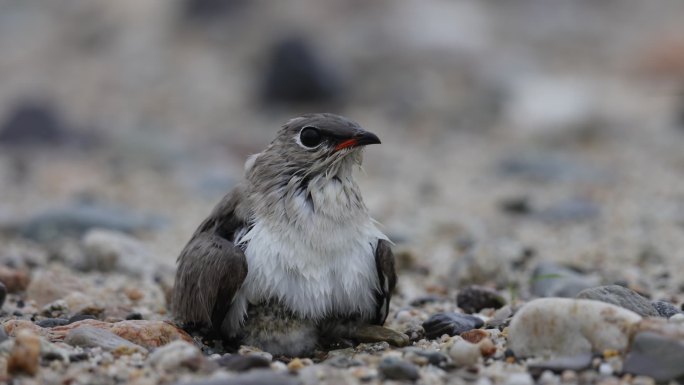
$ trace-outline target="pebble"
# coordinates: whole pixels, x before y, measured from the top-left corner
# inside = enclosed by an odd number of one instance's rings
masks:
[[[0,265],[0,283],[4,285],[5,293],[17,293],[26,290],[30,282],[30,278],[28,274],[24,271]]]
[[[479,286],[469,286],[460,290],[456,298],[457,306],[466,313],[470,314],[477,313],[486,308],[498,309],[502,307],[506,304],[506,300],[494,290]]]
[[[69,129],[65,127],[64,123],[52,104],[31,100],[27,100],[19,103],[12,109],[7,119],[0,126],[0,143],[6,146],[29,145],[34,145],[39,144],[52,146],[61,143],[67,138]]]
[[[113,271],[124,273],[137,277],[145,277],[152,276],[156,269],[153,262],[154,258],[149,250],[138,240],[124,233],[119,231],[100,229],[91,229],[83,236],[82,243],[83,249],[85,253],[85,268],[106,272]]]
[[[56,267],[48,270],[39,270],[34,273],[34,278],[29,285],[27,289],[27,298],[36,302],[37,306],[41,307],[66,297],[73,292],[82,293],[87,291],[87,286],[84,281],[65,268]]]
[[[121,353],[126,352],[130,353],[139,352],[147,352],[147,350],[107,330],[86,326],[81,326],[69,331],[63,341],[71,346],[75,346],[91,348],[98,347],[106,351],[116,351]]]
[[[440,366],[444,364],[448,359],[447,355],[441,352],[432,350],[426,350],[414,347],[410,347],[403,349],[408,353],[425,359],[428,364],[436,366]]]
[[[648,299],[645,298],[634,291],[619,285],[610,285],[586,289],[579,293],[576,298],[594,300],[612,304],[632,311],[644,317],[651,316],[656,317],[660,315]]]
[[[110,323],[97,320],[87,319],[88,320],[79,321],[68,325],[55,327],[50,330],[51,339],[56,340],[61,340],[65,338],[71,330],[84,326],[107,330],[120,337],[142,347],[150,349],[162,346],[176,340],[183,340],[189,342],[193,342],[192,337],[182,330],[168,323],[160,321],[142,320],[129,320]]]
[[[69,321],[68,319],[60,318],[47,318],[36,322],[36,326],[37,325],[43,328],[51,328],[57,326],[61,326],[66,325],[70,322]]]
[[[545,371],[550,371],[557,374],[561,374],[564,370],[581,371],[590,368],[592,364],[593,356],[591,353],[582,353],[571,356],[563,356],[554,358],[540,362],[528,364],[528,370],[535,376],[539,376]]]
[[[531,281],[532,282],[531,289],[532,294],[539,297],[565,297],[569,298],[574,297],[580,292],[585,289],[597,286],[600,283],[598,278],[581,274],[569,268],[558,265],[552,262],[542,262],[533,270]]]
[[[533,213],[534,218],[551,223],[563,223],[585,221],[593,219],[599,216],[600,212],[600,206],[593,202],[585,198],[575,198],[563,201],[541,209]]]
[[[7,289],[5,285],[1,282],[0,283],[0,310],[2,307],[6,299],[7,293]]]
[[[651,377],[660,382],[674,381],[684,379],[684,367],[682,364],[682,357],[684,357],[684,338],[673,338],[672,336],[664,335],[651,331],[643,331],[636,334],[633,339],[630,351],[625,360],[623,366],[623,372]]]
[[[413,364],[395,357],[387,357],[380,362],[378,368],[383,377],[390,380],[403,380],[414,381],[418,380],[420,376],[418,368]]]
[[[456,338],[448,351],[449,356],[454,364],[458,366],[473,366],[479,362],[481,355],[481,351],[479,346],[468,342],[460,338]]]
[[[182,368],[188,369],[192,371],[209,370],[212,366],[212,362],[205,357],[200,350],[194,344],[181,340],[177,340],[155,350],[150,354],[149,359],[150,363],[158,370],[162,372],[171,372],[176,371]]]
[[[258,369],[228,377],[225,376],[214,378],[192,380],[187,382],[182,382],[182,385],[301,385],[301,382],[295,377],[287,374],[275,372],[268,369]]]
[[[450,336],[458,335],[464,332],[484,326],[484,321],[477,317],[469,315],[457,313],[435,313],[427,320],[422,324],[428,339],[434,339],[446,334]]]
[[[535,383],[532,377],[527,373],[511,373],[507,375],[507,380],[503,383],[506,385],[534,385]]]
[[[665,301],[653,301],[651,303],[659,315],[660,317],[669,318],[677,314],[679,314],[682,312],[677,307],[670,303]]]
[[[471,343],[478,343],[489,336],[489,332],[486,331],[481,329],[474,329],[469,331],[468,331],[461,334],[460,335],[463,339]]]
[[[225,354],[215,361],[220,366],[230,371],[243,372],[253,369],[260,368],[267,368],[271,366],[271,361],[264,357],[257,355],[249,355],[229,354]]]
[[[14,345],[10,353],[7,363],[7,367],[8,373],[13,375],[22,374],[26,374],[32,376],[38,372],[40,361],[40,348],[41,344],[40,337],[29,330],[20,330],[16,336]]]
[[[534,300],[524,305],[515,315],[508,329],[508,345],[519,358],[549,354],[554,355],[571,355],[608,350],[625,351],[628,345],[630,329],[642,319],[638,314],[623,308],[607,303],[582,299],[545,298]]]

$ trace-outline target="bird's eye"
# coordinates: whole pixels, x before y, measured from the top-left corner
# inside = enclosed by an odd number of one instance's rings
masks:
[[[321,143],[322,137],[318,129],[314,127],[306,126],[308,127],[304,127],[300,133],[300,142],[305,146],[311,148],[316,146]]]

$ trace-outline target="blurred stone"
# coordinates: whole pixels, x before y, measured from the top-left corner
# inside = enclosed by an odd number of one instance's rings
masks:
[[[2,309],[2,307],[4,304],[7,294],[7,290],[5,285],[1,282],[0,283],[0,309]]]
[[[72,330],[83,326],[107,330],[133,343],[141,346],[147,349],[151,349],[165,345],[176,340],[183,340],[189,342],[193,342],[192,337],[182,330],[168,323],[160,321],[138,320],[129,320],[112,323],[89,319],[62,326],[55,327],[49,330],[49,335],[51,339],[56,341],[63,340],[68,334]]]
[[[108,229],[128,233],[137,231],[150,230],[160,227],[163,222],[160,218],[135,212],[121,207],[106,206],[89,204],[81,204],[68,207],[53,209],[37,214],[18,226],[22,236],[41,242],[53,240],[65,237],[74,237],[79,238],[87,231],[93,228]]]
[[[40,337],[29,330],[22,330],[17,333],[13,347],[7,362],[7,367],[8,373],[12,375],[25,374],[32,376],[38,372],[40,361],[40,348],[41,344]]]
[[[568,200],[562,201],[548,207],[540,209],[533,214],[535,218],[552,223],[557,223],[576,222],[590,220],[596,218],[600,213],[600,207],[592,201],[585,199],[570,199]]]
[[[227,376],[214,378],[202,379],[197,379],[186,382],[179,383],[178,385],[263,385],[302,385],[302,382],[296,377],[281,373],[274,372],[269,369],[258,369],[228,377]]]
[[[183,15],[188,19],[205,21],[225,18],[241,8],[249,4],[249,1],[239,0],[183,0]]]
[[[36,322],[36,326],[37,325],[43,328],[50,328],[58,326],[63,326],[68,324],[69,320],[68,319],[60,318],[47,318]]]
[[[157,349],[150,355],[149,360],[155,369],[164,372],[172,372],[184,368],[188,369],[192,371],[208,370],[212,367],[211,363],[194,344],[182,340],[178,340],[170,343]]]
[[[571,269],[556,264],[552,262],[542,262],[533,270],[531,281],[531,291],[535,296],[542,297],[574,297],[580,292],[585,289],[597,286],[600,283],[597,277],[583,275]]]
[[[593,354],[589,353],[581,353],[573,356],[563,356],[540,362],[528,364],[528,369],[533,376],[539,376],[543,372],[548,370],[554,373],[559,374],[566,370],[579,371],[591,368],[593,358]]]
[[[94,327],[80,326],[69,331],[65,337],[64,342],[70,345],[91,348],[98,347],[106,351],[116,352],[120,354],[131,354],[136,352],[147,353],[146,349],[127,340],[107,330]]]
[[[660,315],[648,299],[645,298],[634,291],[619,285],[610,285],[591,288],[586,289],[577,294],[577,298],[584,299],[588,299],[605,302],[625,308],[645,317],[651,316],[656,317]]]
[[[8,146],[25,145],[32,144],[53,145],[63,143],[66,139],[68,135],[64,124],[54,109],[50,104],[31,101],[25,101],[15,106],[4,123],[0,124],[0,143]]]
[[[155,268],[154,258],[148,249],[138,240],[128,235],[117,231],[98,229],[91,229],[84,236],[82,242],[86,257],[84,268],[99,270],[104,272],[115,271],[139,277],[143,276],[147,277],[152,276],[156,269]]]
[[[471,343],[472,343],[476,344],[485,339],[489,337],[489,332],[486,331],[481,329],[474,329],[460,334],[461,338]]]
[[[396,380],[400,381],[404,380],[411,381],[415,381],[419,379],[420,375],[417,367],[410,363],[395,357],[387,357],[380,362],[378,368],[383,377],[390,380]]]
[[[449,348],[448,353],[455,366],[472,366],[478,363],[481,357],[481,351],[479,346],[466,341],[460,338],[454,340],[453,345]]]
[[[446,334],[450,336],[458,335],[464,332],[474,329],[482,327],[484,324],[483,320],[477,317],[469,315],[456,313],[438,313],[433,315],[427,320],[422,325],[425,330],[426,336],[429,339],[434,339]]]
[[[26,290],[29,284],[30,279],[27,273],[23,271],[10,268],[4,266],[0,266],[0,283],[4,284],[5,291],[8,293],[15,293],[20,292]]]
[[[478,312],[486,308],[498,309],[502,307],[506,304],[506,300],[494,290],[479,286],[469,286],[460,290],[456,298],[457,306],[466,313],[470,314]]]
[[[682,364],[682,357],[684,357],[684,339],[675,339],[669,336],[663,335],[650,331],[645,331],[636,334],[632,342],[630,351],[625,360],[623,366],[623,372],[636,375],[649,376],[659,382],[678,381],[684,380],[684,367]]]
[[[289,36],[275,43],[271,50],[268,66],[263,77],[265,81],[263,88],[263,98],[267,103],[278,104],[317,104],[331,102],[341,98],[341,86],[338,76],[332,68],[324,64],[312,46],[303,38],[296,36]]]
[[[75,292],[79,293],[86,292],[87,285],[79,278],[66,269],[55,267],[48,270],[42,270],[34,273],[34,278],[29,285],[27,289],[27,298],[35,301],[37,306],[42,307],[54,301],[62,299]]]
[[[504,213],[514,215],[525,215],[530,214],[533,210],[529,198],[525,196],[521,196],[517,197],[513,197],[505,199],[499,203],[499,207]]]
[[[597,351],[613,350],[624,352],[628,346],[631,331],[643,318],[632,311],[610,304],[586,299],[544,298],[534,300],[524,305],[515,315],[508,329],[508,347],[519,357],[529,357],[543,355],[572,355]]]
[[[500,162],[498,166],[499,171],[502,175],[514,177],[533,182],[551,182],[570,181],[575,182],[579,181],[598,182],[606,180],[603,173],[587,166],[570,157],[553,153],[541,152],[523,152],[503,158]]]
[[[242,372],[257,368],[269,368],[271,364],[271,361],[264,357],[256,355],[246,355],[246,356],[235,354],[225,354],[216,361],[218,365],[232,371]]]

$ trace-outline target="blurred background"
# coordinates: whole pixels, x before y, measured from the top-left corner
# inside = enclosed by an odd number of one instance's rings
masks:
[[[403,275],[401,290],[409,298],[477,282],[501,288],[525,281],[523,272],[547,260],[649,292],[678,298],[684,279],[670,272],[684,268],[684,2],[677,0],[643,1],[547,0],[497,1],[493,0],[365,1],[325,2],[302,0],[283,2],[235,0],[1,0],[0,5],[0,224],[4,230],[0,245],[3,263],[33,265],[81,258],[67,239],[78,239],[92,227],[105,228],[136,234],[157,262],[171,271],[177,254],[213,205],[242,178],[244,159],[265,147],[285,120],[305,112],[326,111],[345,115],[379,136],[384,144],[367,148],[364,169],[358,176],[368,208],[396,243]]]

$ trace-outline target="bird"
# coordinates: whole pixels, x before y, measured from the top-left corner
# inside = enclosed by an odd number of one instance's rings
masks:
[[[290,356],[305,356],[325,347],[356,343],[386,341],[401,347],[409,342],[406,335],[383,326],[388,315],[390,302],[397,280],[391,242],[369,213],[352,173],[362,165],[363,151],[367,145],[380,144],[380,138],[351,120],[331,113],[304,114],[286,122],[277,133],[275,139],[261,152],[248,157],[245,163],[245,178],[217,204],[209,216],[201,223],[179,255],[171,302],[172,313],[181,324],[206,326],[225,340],[256,347],[275,355]]]

